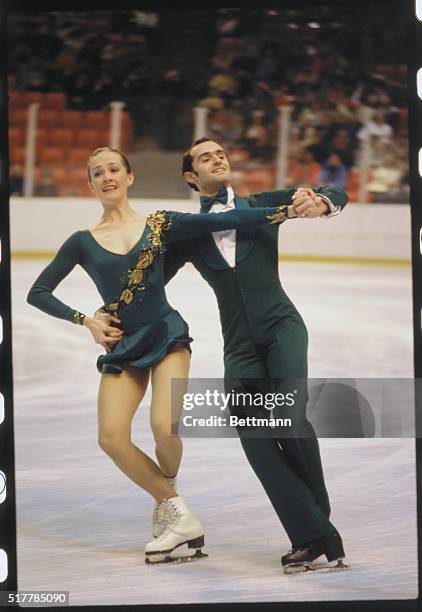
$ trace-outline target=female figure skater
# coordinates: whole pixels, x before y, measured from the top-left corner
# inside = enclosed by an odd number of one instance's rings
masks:
[[[171,435],[171,378],[188,379],[191,340],[187,323],[168,303],[165,295],[163,267],[166,245],[171,241],[250,224],[284,222],[289,212],[288,206],[237,210],[223,214],[191,214],[160,210],[147,216],[138,213],[129,205],[127,191],[135,179],[127,158],[117,149],[105,147],[95,150],[88,159],[88,179],[90,187],[102,204],[103,214],[95,228],[76,231],[65,241],[52,261],[40,274],[29,291],[27,302],[50,315],[87,327],[98,343],[110,342],[108,351],[97,359],[97,367],[101,375],[98,398],[98,421],[99,445],[123,473],[152,496],[156,502],[153,518],[153,534],[155,539],[145,546],[146,562],[175,561],[170,552],[184,543],[197,551],[192,556],[203,556],[204,536],[202,525],[175,489],[175,478],[181,461],[182,443],[178,435]],[[54,290],[77,264],[81,265],[94,282],[105,303],[109,317],[102,320],[89,317],[65,304],[53,295]],[[152,387],[151,425],[156,445],[157,464],[131,441],[131,421],[145,394],[150,378]],[[122,325],[124,333],[115,326]]]

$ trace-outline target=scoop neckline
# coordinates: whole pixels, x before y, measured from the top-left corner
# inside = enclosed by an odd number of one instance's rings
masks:
[[[142,240],[146,231],[148,224],[147,220],[142,232],[139,238],[133,246],[125,253],[117,253],[110,250],[100,244],[89,229],[85,230],[98,247],[104,251],[110,254],[117,256],[124,257],[130,254],[139,244]]]

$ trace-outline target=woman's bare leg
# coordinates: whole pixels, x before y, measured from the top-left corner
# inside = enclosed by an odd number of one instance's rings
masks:
[[[98,421],[99,445],[114,462],[120,470],[134,482],[153,496],[159,504],[165,498],[175,497],[176,493],[162,473],[157,464],[134,444],[131,439],[131,425],[133,417],[139,405],[145,394],[149,380],[149,370],[137,368],[128,368],[119,375],[113,374],[103,374],[101,378],[98,397]]]
[[[177,474],[182,457],[183,447],[181,438],[171,432],[172,418],[174,422],[178,422],[182,405],[183,395],[186,391],[187,383],[178,382],[177,389],[173,388],[173,415],[172,411],[172,378],[187,380],[189,373],[190,353],[183,345],[178,344],[173,352],[166,355],[159,363],[152,367],[152,373],[151,377],[152,385],[151,426],[156,444],[156,456],[163,474],[168,477],[173,477]]]

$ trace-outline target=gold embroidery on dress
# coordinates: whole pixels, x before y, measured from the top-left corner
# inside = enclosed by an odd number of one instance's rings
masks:
[[[147,224],[151,230],[147,237],[151,244],[153,250],[157,249],[161,249],[162,243],[162,232],[168,230],[171,224],[171,220],[166,216],[165,211],[158,211],[148,216],[147,220]]]
[[[131,303],[133,299],[133,294],[131,290],[127,288],[125,289],[124,289],[120,297],[120,301],[122,301],[127,304]]]
[[[85,317],[85,315],[76,310],[75,309],[73,316],[73,322],[74,324],[83,325]]]
[[[134,297],[134,291],[145,291],[145,286],[142,282],[147,269],[149,268],[158,254],[163,251],[163,240],[162,242],[163,232],[168,230],[171,224],[172,220],[164,211],[158,211],[147,216],[146,225],[150,228],[150,232],[146,235],[151,247],[141,250],[134,268],[128,270],[126,280],[126,285],[123,289],[119,298],[107,306],[107,310],[114,312],[117,310],[121,303],[130,304]]]

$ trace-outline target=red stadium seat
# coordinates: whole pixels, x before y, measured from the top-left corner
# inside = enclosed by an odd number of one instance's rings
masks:
[[[81,197],[93,197],[93,194],[88,185],[87,180],[87,175],[83,179],[79,173],[69,173],[68,176],[63,179],[57,181],[58,188],[58,192],[60,197],[70,197],[74,196]]]
[[[50,166],[47,164],[43,165],[39,165],[34,168],[34,179],[36,182],[40,182],[44,175],[45,170],[48,169],[52,177],[54,182],[58,184],[61,181],[65,181],[68,176],[68,170],[66,166]]]
[[[59,166],[51,168],[53,178],[56,183],[60,181],[65,179],[68,175],[68,171],[67,167],[63,166]]]
[[[69,181],[73,181],[76,184],[81,184],[85,186],[88,181],[88,176],[86,163],[83,165],[79,164],[76,166],[68,166],[67,171],[67,177]]]
[[[99,129],[92,129],[84,128],[77,132],[76,138],[76,142],[77,146],[81,147],[90,148],[93,150],[99,147],[103,146],[107,146],[109,142],[109,132],[107,128],[105,130]]]
[[[36,102],[42,105],[44,101],[44,95],[46,95],[42,92],[32,91],[28,91],[23,94],[25,98],[27,104],[33,103]]]
[[[9,112],[12,108],[16,109],[20,108],[20,109],[28,107],[25,96],[23,93],[17,90],[8,90]]]
[[[82,118],[82,124],[85,128],[92,129],[97,128],[110,130],[110,111],[84,111]]]
[[[131,116],[128,112],[124,111],[122,113],[122,126],[124,126],[126,128],[133,129],[133,121]]]
[[[67,159],[69,166],[77,166],[86,168],[87,161],[93,149],[89,148],[85,148],[72,148],[68,149],[67,154]]]
[[[25,146],[26,133],[25,129],[21,127],[14,127],[10,126],[8,132],[10,146]]]
[[[11,107],[9,110],[9,125],[16,127],[22,127],[26,128],[27,120],[28,115],[27,108],[16,108]]]
[[[9,152],[10,164],[18,163],[21,164],[25,164],[26,156],[26,151],[25,147],[17,146],[9,146]]]
[[[44,107],[40,107],[38,114],[38,125],[40,126],[52,128],[57,126],[60,120],[60,116],[62,111],[59,109],[48,109]]]
[[[87,161],[85,158],[83,165],[71,166],[69,165],[66,179],[61,181],[61,185],[69,191],[70,190],[79,196],[86,197],[94,197],[94,196],[88,184]]]
[[[132,146],[133,142],[133,122],[132,118],[128,112],[124,112],[122,116],[122,132],[121,136],[122,148],[124,147],[126,151],[130,150]]]
[[[47,128],[43,127],[37,127],[37,131],[36,136],[37,147],[41,147],[48,146],[48,137],[49,131]]]
[[[60,117],[60,122],[56,127],[63,127],[77,129],[81,128],[82,124],[82,117],[83,113],[81,111],[73,110],[63,110]]]
[[[62,92],[48,92],[44,94],[44,102],[46,107],[51,108],[64,108],[66,104],[66,95]]]
[[[73,146],[75,141],[75,130],[70,128],[55,128],[49,131],[48,138],[48,142],[50,146],[61,146],[59,147]]]
[[[65,163],[66,153],[66,149],[61,147],[49,147],[43,146],[38,149],[36,157],[37,161],[39,165],[58,166],[63,166]]]

